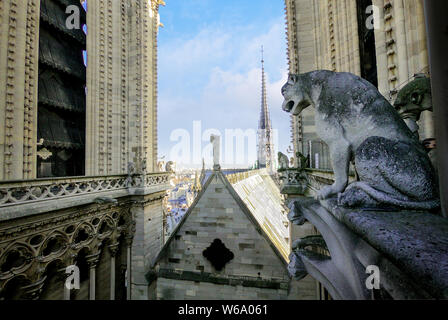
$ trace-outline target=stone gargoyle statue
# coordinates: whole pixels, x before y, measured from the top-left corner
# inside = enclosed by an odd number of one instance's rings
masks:
[[[289,160],[287,156],[281,152],[278,152],[278,162],[279,166],[278,171],[283,171],[289,168]]]
[[[309,159],[306,157],[300,152],[296,152],[296,156],[299,162],[298,167],[303,170],[304,169],[308,167],[309,163]]]
[[[321,70],[297,75],[290,75],[288,81],[282,88],[282,93],[285,100],[282,107],[284,111],[297,115],[308,106],[313,106],[315,110],[315,121],[317,134],[329,147],[335,180],[333,184],[322,188],[316,195],[316,199],[326,199],[337,196],[338,205],[349,207],[394,207],[412,209],[434,209],[440,206],[435,173],[427,154],[394,108],[378,91],[371,83],[351,73]],[[348,185],[349,163],[354,161],[359,180]]]

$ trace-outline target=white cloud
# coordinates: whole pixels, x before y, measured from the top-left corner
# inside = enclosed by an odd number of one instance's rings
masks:
[[[169,140],[170,132],[177,128],[184,128],[191,131],[193,120],[202,120],[203,129],[216,128],[223,132],[227,129],[237,129],[257,128],[261,101],[261,83],[260,46],[264,44],[267,94],[273,126],[279,130],[280,150],[284,151],[289,143],[289,116],[281,110],[282,98],[280,90],[287,78],[286,61],[286,47],[283,20],[274,22],[264,33],[254,35],[252,30],[229,26],[227,30],[219,29],[202,31],[194,37],[186,41],[177,40],[170,43],[162,44],[160,48],[159,69],[160,80],[159,93],[159,141],[161,154],[169,155],[169,151],[173,144]]]

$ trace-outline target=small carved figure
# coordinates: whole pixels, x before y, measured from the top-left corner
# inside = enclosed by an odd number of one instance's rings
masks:
[[[309,164],[309,159],[306,157],[300,152],[296,152],[296,156],[298,160],[298,168],[303,169],[307,168]]]
[[[132,185],[133,180],[133,176],[135,173],[135,166],[133,162],[128,162],[128,165],[127,170],[128,168],[127,179],[126,177],[125,183],[126,187],[128,187]]]
[[[411,209],[433,209],[440,206],[438,191],[434,170],[426,152],[394,108],[378,91],[371,83],[353,74],[321,70],[298,75],[291,75],[281,91],[285,99],[282,107],[284,111],[297,115],[304,109],[310,105],[315,108],[315,120],[317,134],[329,147],[335,179],[334,183],[321,189],[316,197],[322,200],[337,195],[339,205],[351,207],[355,206],[372,207],[393,206]],[[353,160],[360,180],[347,185],[350,160]]]
[[[135,172],[135,166],[133,162],[128,162],[128,176],[130,176],[134,174]]]
[[[421,113],[426,110],[432,111],[432,101],[430,79],[423,76],[424,77],[418,77],[414,80],[410,82],[400,90],[394,103],[394,106],[411,131],[418,139],[418,127],[417,122],[420,118]]]
[[[163,170],[163,168],[165,163],[164,161],[160,161],[157,163],[158,171],[158,172],[162,172]]]
[[[145,157],[142,161],[142,162],[141,168],[142,174],[146,174],[147,168],[147,161]]]
[[[174,172],[174,163],[173,161],[169,161],[166,163],[165,170],[167,172]]]
[[[278,152],[278,159],[279,167],[278,171],[282,171],[288,169],[289,167],[289,161],[287,156],[281,152]]]

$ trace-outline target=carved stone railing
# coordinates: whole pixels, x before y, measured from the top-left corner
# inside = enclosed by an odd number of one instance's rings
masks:
[[[334,299],[368,299],[385,297],[396,299],[448,299],[448,220],[432,213],[419,211],[372,211],[364,209],[345,209],[338,206],[335,200],[320,201],[309,199],[296,200],[293,210],[289,214],[291,222],[301,225],[307,220],[316,227],[325,241],[324,250],[328,249],[330,256],[323,255],[306,247],[320,244],[316,239],[300,239],[290,255],[289,272],[298,280],[309,274],[324,285]],[[366,287],[366,279],[371,274],[366,273],[369,266],[376,266],[379,271],[380,291]]]
[[[27,204],[53,200],[65,199],[89,195],[99,195],[113,191],[123,191],[124,193],[135,194],[135,190],[142,189],[156,192],[168,188],[170,173],[152,173],[144,175],[137,174],[129,175],[100,176],[86,177],[74,177],[12,181],[0,182],[0,212],[4,208],[23,204]]]

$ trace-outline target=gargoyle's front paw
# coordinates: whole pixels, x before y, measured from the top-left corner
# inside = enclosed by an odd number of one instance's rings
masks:
[[[325,187],[318,191],[315,197],[315,199],[319,200],[323,200],[328,198],[329,197],[333,194],[334,194],[332,186],[325,186]]]

